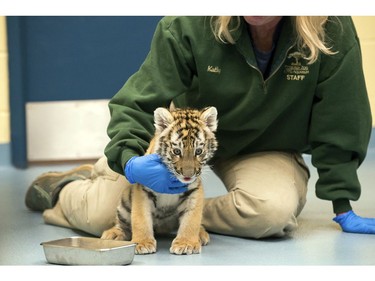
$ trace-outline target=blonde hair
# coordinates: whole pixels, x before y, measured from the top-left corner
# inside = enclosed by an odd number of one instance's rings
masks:
[[[294,16],[293,19],[294,26],[297,36],[297,46],[300,51],[308,50],[308,55],[304,58],[311,64],[315,62],[319,56],[319,52],[329,55],[336,54],[331,49],[331,47],[328,47],[326,41],[326,35],[324,27],[325,23],[329,20],[327,16]],[[235,31],[240,27],[241,23],[240,17],[222,16],[211,18],[211,28],[216,39],[221,42],[225,43],[236,44],[231,33]]]

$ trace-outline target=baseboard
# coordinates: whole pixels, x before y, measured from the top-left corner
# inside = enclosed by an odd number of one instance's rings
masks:
[[[1,143],[0,146],[0,166],[7,166],[11,165],[11,162],[10,143]]]

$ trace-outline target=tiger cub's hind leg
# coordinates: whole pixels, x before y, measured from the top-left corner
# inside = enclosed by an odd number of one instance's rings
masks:
[[[129,217],[130,219],[130,215],[127,211],[125,214],[126,216],[124,217],[124,215],[121,211],[123,211],[123,209],[121,210],[121,206],[119,206],[117,214],[116,223],[113,227],[109,229],[104,231],[102,234],[101,239],[112,240],[119,240],[130,241],[132,236],[131,231],[131,227],[129,219],[124,218],[126,217]]]
[[[123,192],[122,196],[121,201],[117,208],[116,224],[112,228],[105,230],[102,234],[101,239],[112,240],[121,240],[130,241],[131,237],[131,220],[130,222],[131,217],[130,212],[131,214],[130,199],[130,190],[128,189]]]
[[[120,226],[116,225],[111,228],[103,232],[101,239],[110,240],[120,240],[129,241],[130,239],[130,237]]]

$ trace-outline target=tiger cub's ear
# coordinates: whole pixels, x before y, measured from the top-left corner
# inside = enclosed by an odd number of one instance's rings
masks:
[[[174,120],[174,119],[171,113],[165,108],[159,107],[154,112],[154,123],[156,131],[156,134],[159,134],[169,126]]]
[[[215,132],[217,128],[217,122],[218,124],[217,117],[217,109],[214,107],[207,107],[203,109],[202,108],[200,117],[202,121],[204,121],[208,128],[213,132]]]

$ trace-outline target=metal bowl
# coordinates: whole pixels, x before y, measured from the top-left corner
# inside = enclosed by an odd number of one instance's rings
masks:
[[[73,265],[126,265],[132,263],[135,252],[135,243],[127,241],[105,240],[97,238],[85,237],[72,237],[40,243],[43,247],[46,259],[50,263],[54,264]]]

